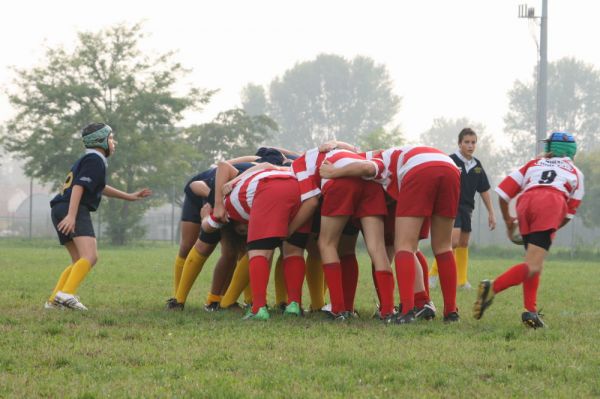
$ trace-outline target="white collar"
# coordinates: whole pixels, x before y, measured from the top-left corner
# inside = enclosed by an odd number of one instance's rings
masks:
[[[105,167],[108,167],[108,164],[106,156],[99,151],[94,149],[86,149],[85,152],[85,154],[95,154],[99,156],[103,161],[105,165]]]
[[[472,157],[470,160],[463,156],[464,155],[458,149],[455,153],[456,156],[464,163],[466,172],[468,173],[472,168],[476,166],[477,162],[476,158]]]

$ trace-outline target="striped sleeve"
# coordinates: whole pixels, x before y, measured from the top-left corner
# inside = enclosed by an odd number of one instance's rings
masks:
[[[301,194],[301,202],[320,194],[321,192],[316,176],[319,153],[318,148],[314,148],[307,151],[300,157],[295,160],[292,164],[292,171],[298,181]]]
[[[517,196],[517,195],[521,190],[524,181],[524,177],[528,168],[530,167],[531,163],[536,161],[531,161],[519,169],[513,172],[501,181],[501,182],[495,190],[499,196],[507,202],[511,199]]]

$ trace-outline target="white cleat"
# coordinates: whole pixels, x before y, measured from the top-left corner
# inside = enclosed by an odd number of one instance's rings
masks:
[[[62,305],[64,307],[75,310],[86,311],[88,310],[86,306],[82,304],[79,300],[79,298],[71,294],[66,293],[59,291],[55,296],[55,301],[58,305]]]
[[[437,288],[438,284],[438,276],[430,276],[429,279],[429,288]]]
[[[464,290],[471,290],[472,288],[471,284],[467,281],[466,283],[458,286],[459,289]]]
[[[63,306],[55,302],[50,301],[46,301],[44,305],[44,309],[47,310],[62,310],[63,308]]]
[[[325,304],[321,309],[322,312],[331,312],[332,306],[331,304]]]

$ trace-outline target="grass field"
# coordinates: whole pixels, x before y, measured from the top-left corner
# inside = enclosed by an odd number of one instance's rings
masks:
[[[599,262],[549,261],[543,276],[538,300],[549,328],[535,331],[524,328],[520,323],[521,289],[513,288],[500,295],[481,321],[472,320],[471,311],[475,291],[459,292],[458,302],[463,320],[458,324],[446,325],[439,320],[407,326],[385,326],[369,318],[373,310],[374,294],[366,256],[360,256],[362,271],[356,305],[363,317],[346,324],[331,323],[316,313],[300,319],[289,319],[276,314],[266,323],[240,321],[241,314],[234,312],[206,313],[202,308],[212,270],[212,263],[207,264],[191,293],[185,312],[169,313],[163,310],[164,301],[171,295],[171,264],[177,248],[164,244],[122,248],[100,248],[100,262],[78,292],[90,312],[44,311],[41,307],[68,259],[65,251],[53,242],[0,241],[0,397],[102,398],[107,397],[404,397],[600,397],[600,275]],[[471,283],[497,274],[519,260],[472,258]],[[441,306],[441,295],[438,289],[432,293],[435,303]]]

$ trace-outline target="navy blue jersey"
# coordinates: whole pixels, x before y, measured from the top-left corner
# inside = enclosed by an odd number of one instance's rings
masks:
[[[473,210],[475,206],[475,193],[477,192],[481,193],[490,190],[490,185],[487,176],[483,168],[481,163],[478,159],[473,157],[474,164],[467,170],[465,163],[457,153],[449,155],[461,170],[461,185],[459,206]]]
[[[214,193],[216,174],[216,168],[211,168],[192,177],[185,185],[184,191],[190,200],[194,202],[197,206],[202,207],[205,203],[209,203],[214,208]],[[205,198],[194,194],[190,187],[190,184],[196,181],[202,181],[206,183],[210,190],[208,198]],[[231,165],[237,169],[240,174],[256,164],[248,162],[246,163],[238,163]]]
[[[100,203],[103,191],[106,185],[106,158],[96,151],[92,150],[87,150],[85,155],[78,159],[73,165],[60,192],[51,200],[50,205],[53,206],[58,203],[69,203],[73,186],[78,185],[83,187],[84,191],[80,202],[80,206],[84,206],[91,211],[95,211],[98,207]]]

